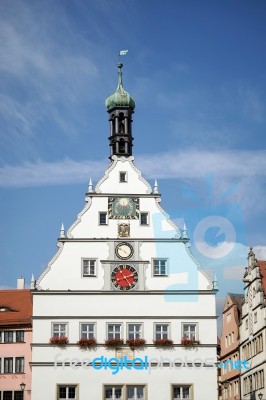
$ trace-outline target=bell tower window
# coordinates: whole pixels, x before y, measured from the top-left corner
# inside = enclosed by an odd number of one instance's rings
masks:
[[[125,128],[124,119],[124,115],[123,113],[119,113],[119,131],[118,133],[123,135],[124,133],[125,135]]]
[[[124,124],[125,123],[121,122],[119,124],[119,134],[124,134],[125,133],[125,129]]]
[[[119,153],[125,153],[125,141],[124,139],[120,139],[119,142]]]

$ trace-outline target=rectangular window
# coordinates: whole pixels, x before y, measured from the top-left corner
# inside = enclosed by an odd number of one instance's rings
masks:
[[[257,312],[255,312],[254,315],[254,323],[257,323]]]
[[[16,342],[24,342],[24,331],[16,331]]]
[[[108,324],[108,339],[121,339],[121,331],[122,327],[121,324]]]
[[[4,334],[4,341],[5,343],[9,343],[13,342],[13,331],[5,331]]]
[[[15,372],[18,373],[24,373],[24,358],[22,357],[18,357],[16,358],[15,359]]]
[[[142,324],[128,324],[128,339],[134,339],[134,340],[142,338]]]
[[[3,394],[3,400],[13,400],[12,397],[13,397],[12,395],[12,391],[4,391]]]
[[[168,339],[169,333],[169,325],[167,324],[156,324],[155,327],[155,340],[166,339]]]
[[[235,395],[238,395],[238,381],[236,381],[235,384]]]
[[[186,339],[195,340],[197,339],[197,324],[189,324],[186,323],[182,324],[182,337]]]
[[[95,338],[95,324],[83,324],[82,322],[81,327],[81,338],[84,339],[91,339]]]
[[[23,391],[15,391],[14,394],[14,400],[22,400],[24,399],[24,395]]]
[[[96,260],[94,259],[84,259],[83,262],[83,277],[87,277],[96,276]]]
[[[67,336],[67,324],[62,324],[54,323],[52,326],[52,332],[53,330],[52,336],[57,337],[62,337]]]
[[[73,399],[77,399],[77,387],[75,386],[60,386],[62,385],[58,386],[58,394],[57,399],[60,400],[67,399],[65,400]]]
[[[248,319],[246,319],[245,322],[245,327],[247,331],[248,328]]]
[[[141,212],[140,215],[140,225],[148,225],[148,213],[146,212]]]
[[[13,358],[4,358],[4,373],[13,373]]]
[[[120,172],[119,175],[120,182],[123,183],[127,182],[127,172]]]
[[[181,385],[183,386],[174,386],[173,389],[173,400],[190,400],[192,399],[191,386],[185,385]]]
[[[156,276],[163,276],[167,275],[167,259],[154,259],[153,262],[153,275]]]
[[[106,386],[105,389],[105,395],[104,399],[106,400],[108,399],[117,400],[122,399],[122,386]]]
[[[144,386],[127,386],[127,400],[143,400],[145,399],[144,394]]]
[[[99,225],[107,225],[107,212],[99,212]]]

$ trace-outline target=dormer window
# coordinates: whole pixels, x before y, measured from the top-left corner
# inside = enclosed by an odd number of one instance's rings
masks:
[[[120,172],[119,175],[119,179],[120,183],[126,183],[127,181],[127,172]]]

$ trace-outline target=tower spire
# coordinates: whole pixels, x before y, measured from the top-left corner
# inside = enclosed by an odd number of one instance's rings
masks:
[[[110,158],[114,155],[128,157],[132,155],[133,140],[132,133],[132,114],[134,113],[135,103],[132,97],[124,90],[122,78],[122,70],[123,64],[118,62],[118,85],[116,91],[111,95],[107,98],[105,103],[109,114],[110,128],[110,135],[109,139],[110,143]]]
[[[122,63],[118,63],[118,86],[117,91],[120,87],[121,85],[123,88],[122,75],[122,69],[123,65]]]

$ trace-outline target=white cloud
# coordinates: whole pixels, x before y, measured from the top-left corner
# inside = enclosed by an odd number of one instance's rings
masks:
[[[150,155],[144,155],[137,157],[136,162],[137,166],[147,178],[172,179],[201,179],[211,173],[217,178],[236,178],[240,180],[255,178],[265,178],[266,174],[266,151],[235,151],[207,152],[188,150],[189,151],[163,153]],[[41,161],[34,163],[26,163],[16,166],[6,165],[0,168],[0,187],[20,187],[62,184],[71,184],[77,182],[86,182],[90,176],[93,178],[97,178],[103,174],[106,167],[106,162],[102,161],[74,161],[70,159],[52,163]]]
[[[260,260],[266,260],[266,246],[258,245],[253,247],[253,250],[257,259]]]
[[[242,265],[240,266],[236,266],[224,267],[223,271],[224,279],[228,279],[229,280],[234,279],[239,281],[243,278],[244,270],[244,266]]]
[[[266,150],[256,151],[241,150],[235,151],[231,150],[227,151],[208,151],[186,150],[181,152],[172,152],[143,156],[140,158],[138,163],[149,177],[166,178],[201,178],[211,173],[218,177],[238,177],[236,178],[266,176]]]
[[[71,23],[62,10],[56,10],[57,4],[53,5],[54,12],[60,13],[60,25],[54,18],[49,6],[44,5],[40,2],[30,6],[28,2],[15,0],[11,2],[3,1],[0,5],[0,47],[1,61],[0,66],[1,88],[0,108],[1,126],[0,134],[2,144],[9,140],[31,136],[35,138],[40,134],[40,124],[45,121],[47,126],[51,120],[59,129],[63,129],[65,134],[76,132],[75,105],[85,99],[89,102],[96,97],[103,82],[97,79],[99,70],[96,66],[97,51],[94,44],[90,41],[77,37],[77,32],[71,29]],[[4,147],[4,153],[9,153],[15,146],[9,147],[7,143]],[[65,121],[65,115],[72,115],[73,121]],[[94,91],[90,89],[94,86]]]
[[[68,159],[61,162],[49,163],[41,161],[34,163],[25,163],[19,166],[10,166],[8,165],[0,169],[0,186],[5,187],[24,187],[67,184],[79,183],[88,181],[89,177],[95,178],[99,176],[102,171],[106,168],[105,162],[89,161],[78,162]]]

